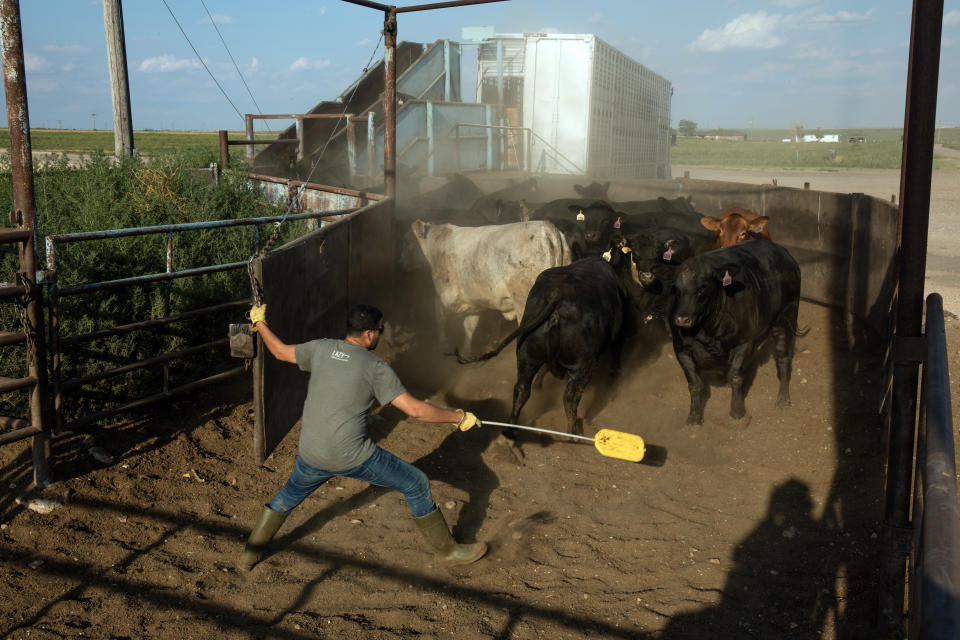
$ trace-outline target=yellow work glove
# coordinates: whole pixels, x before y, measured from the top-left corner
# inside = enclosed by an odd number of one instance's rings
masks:
[[[467,431],[475,426],[478,427],[482,427],[482,423],[475,414],[459,409],[455,410],[462,415],[462,416],[457,426],[461,431]]]
[[[265,305],[255,305],[251,307],[249,315],[252,325],[252,331],[257,332],[256,322],[261,322],[266,325],[265,319],[267,306]]]

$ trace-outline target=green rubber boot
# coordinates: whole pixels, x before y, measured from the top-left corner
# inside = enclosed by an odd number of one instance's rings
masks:
[[[439,509],[435,509],[429,515],[414,518],[414,522],[428,544],[435,553],[437,558],[448,564],[455,565],[461,565],[473,563],[483,557],[488,548],[487,544],[482,542],[471,544],[458,544],[453,538]]]
[[[251,533],[237,564],[237,568],[242,571],[249,571],[261,560],[266,546],[286,519],[287,514],[278,512],[265,505],[258,521]]]

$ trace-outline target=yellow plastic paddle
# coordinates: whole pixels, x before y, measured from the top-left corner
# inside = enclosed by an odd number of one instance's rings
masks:
[[[643,459],[646,451],[644,441],[640,436],[608,429],[600,429],[593,438],[580,435],[534,427],[486,420],[481,419],[482,425],[488,425],[527,430],[559,436],[579,439],[591,442],[602,455],[634,462],[638,462]]]

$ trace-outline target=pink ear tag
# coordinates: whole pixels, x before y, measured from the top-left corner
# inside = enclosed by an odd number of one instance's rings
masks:
[[[662,258],[666,261],[670,261],[672,258],[672,248],[667,248],[667,249],[663,254]]]
[[[619,215],[613,226],[616,230],[621,228],[621,218]]]
[[[725,271],[725,273],[722,280],[722,285],[725,286],[729,286],[733,281],[732,277],[729,273],[729,271]]]

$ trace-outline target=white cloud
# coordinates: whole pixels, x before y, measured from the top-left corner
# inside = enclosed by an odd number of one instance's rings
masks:
[[[888,52],[885,48],[873,48],[868,50],[850,50],[849,55],[853,57],[862,56],[868,56],[873,57],[878,56],[884,54]]]
[[[696,40],[688,46],[691,51],[717,52],[732,49],[756,48],[763,49],[775,48],[784,44],[784,40],[773,32],[782,23],[782,16],[778,14],[767,14],[764,10],[755,13],[743,14],[735,18],[720,29],[705,29]]]
[[[84,53],[90,51],[87,47],[80,45],[67,45],[63,46],[53,45],[44,45],[42,50],[53,53],[60,53],[73,54]]]
[[[248,71],[247,70],[248,75],[252,75],[256,73],[260,68],[260,63],[258,58],[254,57],[251,62],[247,67]]]
[[[589,17],[587,21],[589,23],[593,23],[595,24],[604,21],[604,15],[600,13],[595,13]]]
[[[553,27],[542,27],[533,33],[552,34],[556,34],[560,33],[560,29]]]
[[[212,18],[215,24],[219,25],[232,24],[233,22],[233,17],[221,14],[212,14],[210,15],[205,15],[198,19],[198,24],[208,24],[212,16]]]
[[[876,10],[872,8],[864,13],[849,12],[844,10],[831,14],[824,13],[813,15],[805,19],[810,23],[817,25],[838,24],[847,24],[868,22],[873,20],[873,15]]]
[[[372,40],[368,39],[365,38],[357,42],[357,46],[366,46],[372,43]]]
[[[24,61],[26,72],[44,72],[49,68],[49,64],[45,58],[25,51],[24,56]]]
[[[960,25],[960,10],[952,10],[943,16],[943,26],[956,26]]]
[[[170,55],[164,55],[145,59],[138,65],[138,71],[147,72],[161,72],[159,73],[174,72],[198,68],[200,65],[195,59],[177,59]]]
[[[29,88],[31,92],[42,92],[46,93],[55,91],[60,88],[60,83],[49,77],[34,77],[30,79],[30,84]]]
[[[795,9],[814,4],[820,0],[775,0],[774,5],[790,9]]]
[[[330,66],[331,64],[330,60],[325,59],[321,60],[311,60],[305,57],[300,57],[290,65],[289,69],[290,71],[313,70],[321,70]]]
[[[825,60],[832,59],[838,56],[837,50],[819,47],[796,47],[792,53],[791,58],[797,60]]]

